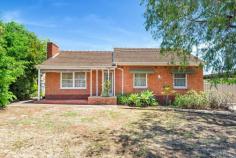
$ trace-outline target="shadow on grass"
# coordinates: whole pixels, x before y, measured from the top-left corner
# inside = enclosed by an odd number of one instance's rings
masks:
[[[174,112],[179,114],[175,121],[170,123],[168,126],[168,121],[164,123],[162,122],[166,120],[162,120],[154,119],[159,116],[154,112],[144,112],[141,118],[132,124],[133,128],[118,132],[122,134],[117,135],[116,142],[117,144],[121,144],[121,148],[118,152],[119,154],[123,154],[128,152],[135,157],[145,157],[149,158],[154,157],[236,157],[236,118],[232,116],[219,115],[211,114],[202,114],[182,112]],[[179,127],[179,123],[183,120],[187,122],[183,126]]]

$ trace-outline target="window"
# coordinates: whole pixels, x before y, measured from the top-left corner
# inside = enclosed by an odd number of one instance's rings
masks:
[[[177,88],[182,89],[188,88],[187,87],[187,80],[186,76],[188,75],[185,74],[174,74],[174,88],[179,89]]]
[[[84,72],[74,72],[64,73],[65,72],[61,73],[61,88],[68,89],[85,89],[86,87],[86,73]]]
[[[77,88],[85,88],[86,87],[85,72],[75,72],[74,75],[74,86]]]
[[[61,84],[63,88],[72,88],[73,86],[73,73],[62,73],[62,84]]]
[[[147,88],[147,74],[143,73],[138,73],[134,74],[134,88]]]

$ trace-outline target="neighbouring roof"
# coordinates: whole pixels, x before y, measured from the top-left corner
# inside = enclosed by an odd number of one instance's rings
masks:
[[[114,48],[114,51],[61,51],[55,56],[48,59],[38,66],[38,68],[43,69],[67,69],[72,68],[70,69],[83,68],[88,68],[95,67],[93,68],[107,67],[111,67],[115,65],[136,65],[159,66],[157,65],[164,66],[179,65],[181,60],[181,59],[172,53],[168,55],[163,55],[160,53],[160,49],[156,48]],[[188,60],[190,66],[197,66],[202,62],[197,57],[190,55]]]
[[[71,68],[86,67],[111,67],[112,65],[112,52],[110,51],[61,51],[59,54],[54,57],[48,59],[38,66],[42,69],[45,68],[49,68],[53,69],[55,68],[60,69],[71,67]]]
[[[160,53],[160,49],[156,48],[115,48],[114,51],[115,52],[114,57],[114,62],[118,64],[119,65],[169,65],[171,64],[175,65],[179,65],[182,59],[173,53],[168,54],[164,55]],[[201,61],[196,57],[192,55],[191,54],[188,58],[189,65],[199,65]]]

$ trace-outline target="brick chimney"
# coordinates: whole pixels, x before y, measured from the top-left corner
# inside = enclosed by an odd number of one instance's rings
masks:
[[[47,45],[47,59],[52,57],[56,55],[58,52],[59,54],[59,47],[55,44],[52,42],[48,42]]]

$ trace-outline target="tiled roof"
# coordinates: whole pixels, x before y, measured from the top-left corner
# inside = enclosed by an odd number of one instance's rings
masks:
[[[54,67],[52,66],[61,67],[69,67],[67,66],[76,67],[82,67],[101,66],[112,66],[112,52],[110,51],[61,51],[57,56],[50,58],[43,62],[40,66],[43,67]]]
[[[52,69],[56,67],[59,69],[67,68],[92,67],[110,67],[115,64],[120,65],[163,65],[161,66],[173,64],[173,60],[175,65],[179,65],[181,60],[181,59],[172,53],[168,55],[163,55],[160,53],[160,49],[156,48],[114,48],[114,52],[110,51],[62,51],[57,55],[53,57],[48,59],[38,66],[42,69],[47,68]],[[190,55],[188,60],[190,65],[197,66],[201,61],[197,57]]]
[[[115,48],[114,51],[114,62],[118,64],[131,65],[138,65],[142,64],[147,65],[166,65],[171,63],[178,64],[176,65],[180,64],[181,58],[176,55],[172,53],[163,55],[163,54],[160,53],[160,49],[156,48]],[[196,57],[192,55],[190,55],[187,59],[190,65],[199,65],[199,64],[201,61]]]

